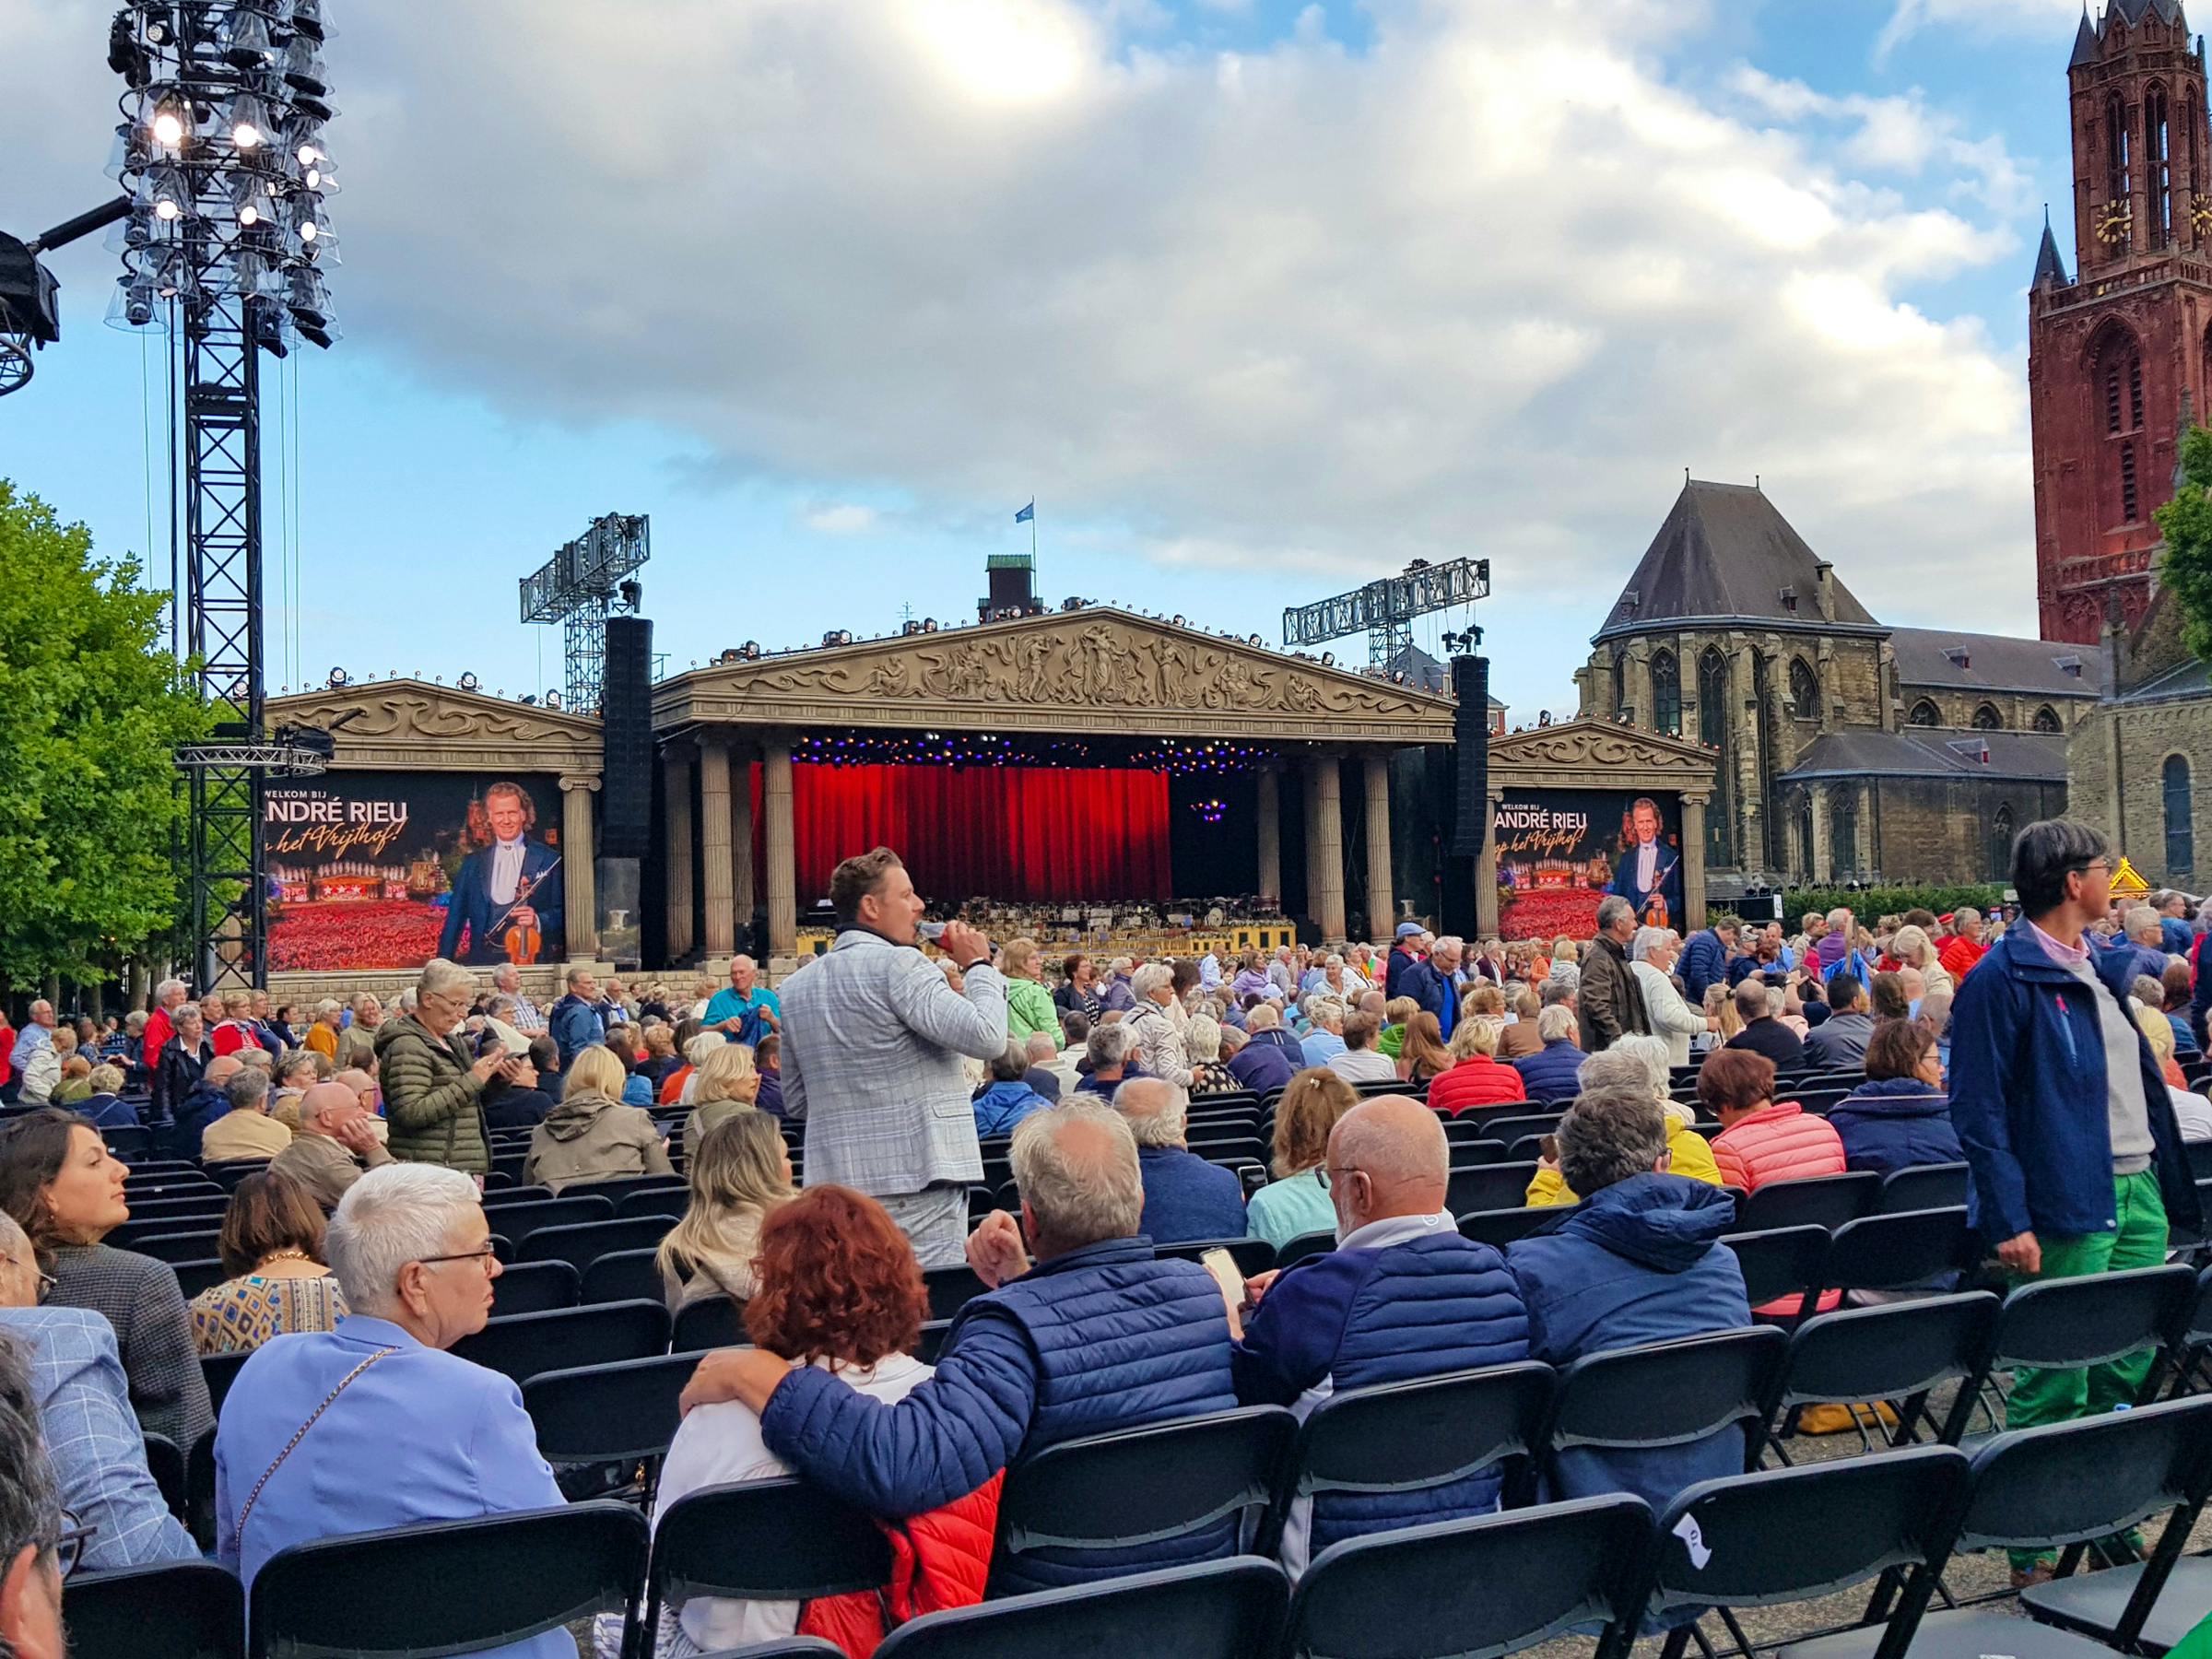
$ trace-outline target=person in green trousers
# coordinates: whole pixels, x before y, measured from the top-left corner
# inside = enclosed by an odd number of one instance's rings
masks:
[[[1970,1208],[1976,1226],[2018,1284],[2158,1265],[2165,1259],[2170,1220],[2197,1223],[2198,1207],[2168,1089],[2130,1009],[2134,954],[2101,950],[2086,931],[2108,908],[2112,856],[2100,833],[2084,824],[2054,818],[2029,825],[2014,841],[2011,874],[2024,914],[1961,982],[1951,1016],[1951,1112],[1971,1171]],[[2017,1371],[2006,1414],[2011,1430],[2075,1418],[2131,1404],[2154,1359],[2149,1351],[2088,1368]],[[2016,1587],[2051,1576],[2052,1557],[2015,1551],[2011,1564]]]

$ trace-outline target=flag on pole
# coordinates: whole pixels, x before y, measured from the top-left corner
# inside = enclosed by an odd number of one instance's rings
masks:
[[[1015,514],[1014,522],[1018,524],[1028,522],[1034,522],[1034,500]]]

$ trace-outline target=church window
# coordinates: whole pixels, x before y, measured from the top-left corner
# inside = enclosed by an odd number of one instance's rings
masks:
[[[1681,731],[1681,688],[1678,660],[1673,651],[1660,650],[1653,656],[1651,664],[1652,699],[1652,724],[1654,730],[1671,735],[1679,735]]]
[[[2129,442],[2122,444],[2120,462],[2122,524],[2137,523],[2139,503],[2135,444]]]
[[[1908,724],[1917,727],[1936,727],[1942,724],[1940,711],[1933,701],[1924,698],[1914,704],[1908,716]]]
[[[1850,788],[1837,788],[1833,794],[1830,805],[1831,830],[1831,856],[1837,879],[1861,872],[1858,853],[1858,804],[1855,791]]]
[[[1801,798],[1794,817],[1799,856],[1799,870],[1803,878],[1809,883],[1822,879],[1822,874],[1816,868],[1814,824],[1812,808],[1808,798]]]
[[[1990,873],[1993,879],[2003,880],[2010,877],[2012,846],[2015,836],[2015,819],[2013,811],[2008,804],[2001,804],[1991,819],[1990,833]]]
[[[2032,718],[2032,729],[2038,733],[2059,734],[2064,730],[2059,715],[2053,707],[2047,704],[2038,708]]]
[[[2184,756],[2173,755],[2164,761],[2162,782],[2166,873],[2170,878],[2188,875],[2194,869],[2193,793],[2190,763]]]
[[[2124,105],[2117,97],[2108,100],[2106,117],[2107,147],[2107,201],[2112,211],[2124,212],[2127,206],[2130,188],[2130,135]]]
[[[2140,430],[2144,424],[2144,393],[2142,365],[2139,357],[2131,359],[2129,365],[2129,390],[2130,427],[2131,430]]]
[[[1709,648],[1701,654],[1698,668],[1699,740],[1721,750],[1715,799],[1707,815],[1709,862],[1717,868],[1733,865],[1731,763],[1727,754],[1729,673],[1726,658],[1717,648]]]
[[[1971,726],[1977,730],[2002,730],[2004,725],[2003,717],[1995,706],[1986,701],[1976,707],[1971,717]]]
[[[1818,682],[1813,671],[1803,658],[1794,658],[1789,672],[1790,692],[1795,716],[1800,719],[1815,719],[1818,715],[1820,696]]]
[[[2144,105],[2147,206],[2151,246],[2160,248],[2170,245],[2171,235],[2171,176],[2167,93],[2161,88],[2152,88],[2147,95]]]
[[[2121,369],[2115,362],[2107,369],[2104,380],[2105,409],[2108,434],[2116,434],[2122,431]]]

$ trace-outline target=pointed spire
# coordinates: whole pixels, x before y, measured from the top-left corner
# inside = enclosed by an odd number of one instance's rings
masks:
[[[2059,287],[2069,286],[2070,282],[2051,223],[2048,205],[2046,205],[2044,229],[2031,286],[2040,288],[2047,283]]]
[[[2069,69],[2094,65],[2100,59],[2098,29],[2091,24],[2086,0],[2076,42],[2068,65]]]

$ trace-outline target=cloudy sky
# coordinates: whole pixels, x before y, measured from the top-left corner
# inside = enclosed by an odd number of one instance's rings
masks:
[[[673,668],[748,638],[773,646],[972,611],[984,554],[1028,547],[1013,512],[1037,499],[1041,586],[1277,638],[1281,609],[1430,558],[1488,556],[1497,595],[1481,608],[1499,690],[1522,716],[1572,705],[1571,669],[1689,471],[1764,488],[1885,620],[2033,630],[2023,298],[2045,201],[2066,194],[2064,71],[2078,0],[332,0],[342,344],[272,375],[268,405],[271,684],[417,669],[522,691],[559,682],[558,632],[518,625],[515,582],[601,512],[653,515],[647,606]],[[0,470],[92,526],[105,551],[167,547],[161,343],[102,327],[112,258],[84,242],[60,254],[67,332],[29,390],[0,405]],[[102,62],[109,0],[0,0],[12,92],[0,105],[0,225],[24,234],[100,200],[117,88]]]

